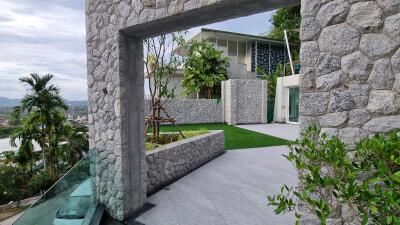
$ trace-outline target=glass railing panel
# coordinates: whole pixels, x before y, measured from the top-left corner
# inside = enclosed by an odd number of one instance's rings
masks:
[[[18,218],[14,225],[63,225],[67,224],[82,225],[89,224],[96,207],[93,194],[95,189],[94,186],[94,168],[96,160],[96,151],[91,151],[81,160],[58,181],[36,202],[24,212],[22,216]]]

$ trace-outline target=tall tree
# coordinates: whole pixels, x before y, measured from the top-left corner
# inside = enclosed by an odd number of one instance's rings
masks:
[[[270,20],[273,26],[267,35],[267,37],[279,40],[284,40],[284,30],[287,30],[289,42],[293,44],[300,44],[299,34],[301,21],[300,6],[294,6],[292,7],[282,8],[277,10]]]
[[[26,111],[29,115],[30,119],[27,126],[34,126],[38,127],[40,135],[37,140],[43,152],[43,161],[46,169],[52,178],[57,178],[55,160],[55,151],[49,148],[49,144],[53,134],[53,125],[55,112],[68,109],[60,95],[59,90],[56,86],[49,84],[49,83],[54,76],[52,74],[48,74],[41,76],[33,72],[29,77],[23,77],[19,79],[20,81],[28,86],[27,93],[21,101],[21,105],[15,109],[15,114],[19,117],[21,112]]]
[[[186,94],[195,93],[199,96],[199,91],[206,90],[207,94],[207,98],[214,98],[214,88],[220,85],[222,81],[227,79],[228,72],[228,68],[230,63],[229,58],[223,57],[223,53],[214,48],[212,44],[204,40],[202,41],[193,41],[187,45],[188,52],[187,57],[184,64],[184,77],[182,81],[182,85],[186,88]]]

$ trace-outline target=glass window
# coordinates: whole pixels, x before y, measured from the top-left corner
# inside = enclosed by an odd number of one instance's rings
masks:
[[[237,42],[235,41],[229,41],[228,44],[228,55],[231,56],[237,56]]]
[[[227,40],[220,40],[220,39],[217,41],[218,47],[227,47]]]
[[[294,88],[289,88],[289,122],[298,122],[299,114],[299,87],[292,87]]]

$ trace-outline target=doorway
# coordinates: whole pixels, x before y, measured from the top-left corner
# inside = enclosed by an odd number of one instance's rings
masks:
[[[299,94],[300,92],[299,87],[289,87],[288,90],[288,96],[287,103],[288,101],[287,119],[287,123],[292,123],[297,124],[299,119]]]

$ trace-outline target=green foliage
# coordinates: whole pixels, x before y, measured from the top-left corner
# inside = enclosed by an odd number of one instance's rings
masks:
[[[202,90],[207,90],[207,98],[213,98],[213,93],[214,87],[220,85],[222,81],[227,79],[229,63],[229,58],[223,57],[223,52],[216,50],[212,44],[204,40],[202,41],[194,41],[190,43],[186,47],[188,51],[187,57],[184,64],[184,76],[182,82],[183,88],[184,86],[186,90],[186,94],[194,93],[198,93]]]
[[[11,135],[15,128],[16,127],[6,126],[4,127],[0,126],[0,138],[5,138]]]
[[[31,193],[40,193],[40,191],[45,191],[51,187],[53,183],[53,182],[46,172],[40,172],[31,178],[28,184],[29,189]]]
[[[267,37],[274,39],[280,40],[284,40],[284,30],[286,29],[288,34],[288,38],[290,43],[299,44],[300,42],[299,35],[300,25],[301,23],[300,6],[289,7],[280,9],[276,11],[271,20],[273,27],[268,33]]]
[[[159,140],[155,140],[152,135],[148,135],[146,138],[146,150],[151,150],[153,149],[161,146],[167,144],[184,139],[179,133],[165,133],[160,135],[158,139]],[[202,128],[198,130],[192,130],[182,131],[182,132],[186,139],[190,138],[204,134],[209,132],[206,129]]]
[[[263,75],[260,78],[268,81],[267,88],[268,96],[267,98],[268,106],[267,110],[268,110],[267,116],[268,114],[268,118],[267,122],[269,123],[273,121],[274,111],[275,101],[276,89],[277,81],[278,77],[282,76],[283,72],[283,68],[282,64],[279,64],[274,72],[270,74],[266,74],[261,68],[257,68],[259,74]]]
[[[5,204],[11,201],[17,200],[18,199],[22,199],[28,195],[27,193],[26,182],[29,179],[29,175],[27,174],[20,168],[8,165],[4,165],[0,164],[0,204]]]
[[[320,129],[312,125],[302,136],[302,138],[291,145],[289,154],[285,156],[294,166],[299,173],[299,187],[291,187],[283,186],[280,194],[268,197],[269,204],[276,207],[275,211],[277,214],[296,210],[297,201],[304,203],[317,215],[320,220],[321,224],[325,224],[338,203],[347,205],[350,211],[356,215],[358,221],[362,224],[400,224],[400,132],[392,132],[386,136],[381,134],[363,140],[358,143],[354,154],[348,154],[349,150],[347,146],[336,137],[328,138],[326,134],[321,133]],[[299,212],[295,212],[299,220],[300,218]]]

